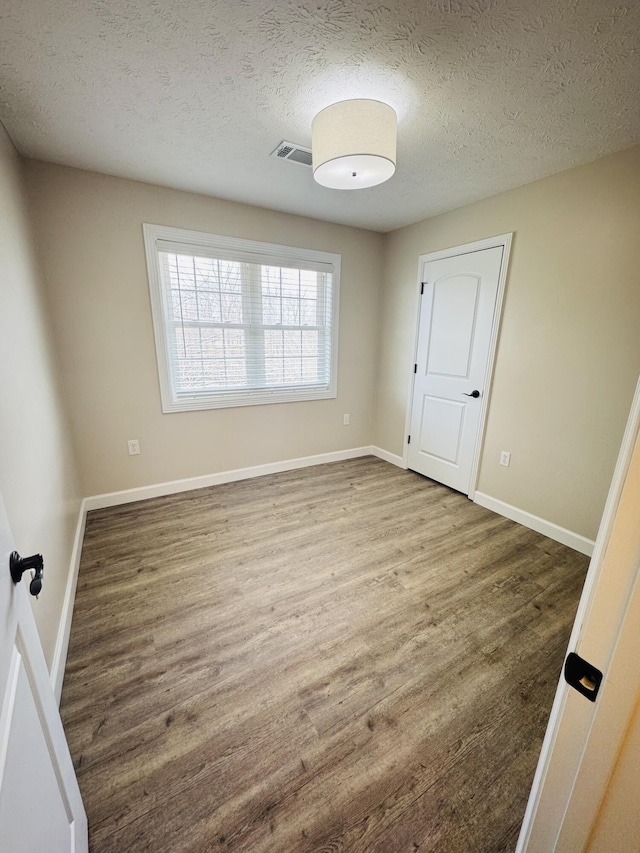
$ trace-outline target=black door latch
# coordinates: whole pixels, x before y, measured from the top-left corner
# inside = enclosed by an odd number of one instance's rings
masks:
[[[595,701],[602,681],[603,676],[602,672],[572,651],[567,657],[564,667],[564,676],[567,683],[591,701]]]

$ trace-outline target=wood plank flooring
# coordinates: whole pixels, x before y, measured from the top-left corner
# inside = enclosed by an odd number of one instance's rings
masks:
[[[369,457],[239,482],[89,513],[61,709],[89,820],[91,851],[250,851],[254,853],[397,853],[513,851],[588,562],[586,557],[472,503],[463,496],[418,475]]]

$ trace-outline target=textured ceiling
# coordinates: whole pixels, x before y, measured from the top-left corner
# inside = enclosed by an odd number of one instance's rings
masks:
[[[640,142],[640,0],[399,0],[387,3],[364,0],[0,0],[0,118],[23,155],[335,221],[386,231]],[[316,186],[310,169],[271,159],[268,154],[283,138],[310,147],[310,124],[315,113],[335,100],[368,96],[387,101],[399,112],[397,173],[387,185],[348,193]]]

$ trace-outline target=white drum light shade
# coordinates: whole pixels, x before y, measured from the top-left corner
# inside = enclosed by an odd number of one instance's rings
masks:
[[[324,109],[316,115],[312,123],[312,162],[314,179],[321,185],[335,189],[356,189],[376,186],[392,177],[396,167],[396,150],[397,116],[392,107],[379,101],[367,99],[354,99],[336,103]]]

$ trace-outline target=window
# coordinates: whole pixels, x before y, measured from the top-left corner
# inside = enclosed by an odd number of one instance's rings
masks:
[[[147,224],[143,225],[163,408],[167,412],[336,397],[337,335],[337,313],[340,255],[275,245]]]

